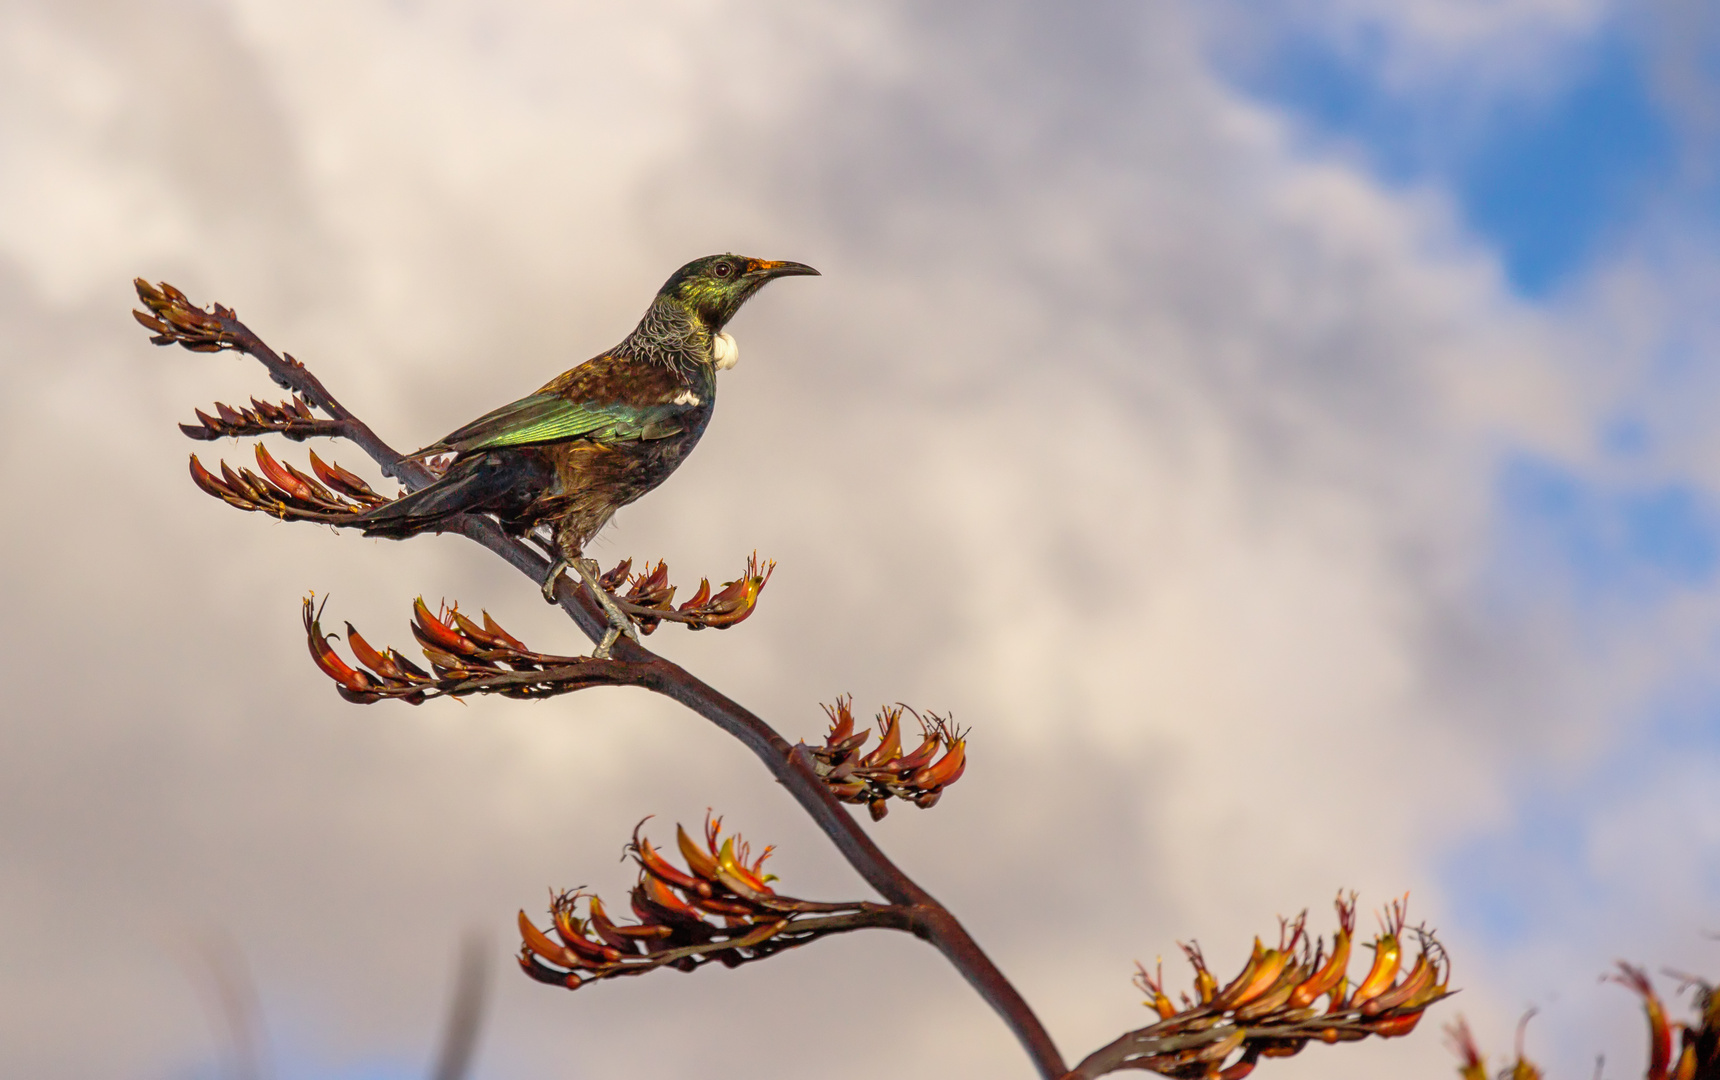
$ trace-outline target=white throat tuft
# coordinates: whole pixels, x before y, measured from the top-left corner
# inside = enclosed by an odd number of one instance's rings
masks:
[[[717,371],[726,370],[735,366],[738,362],[738,347],[733,337],[726,332],[717,332],[712,341],[712,353],[714,366]]]

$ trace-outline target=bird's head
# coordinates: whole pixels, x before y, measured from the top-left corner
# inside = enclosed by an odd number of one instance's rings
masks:
[[[797,262],[764,260],[729,254],[706,256],[687,264],[673,274],[658,293],[660,298],[673,300],[687,308],[714,334],[720,332],[745,301],[767,282],[777,277],[820,274],[814,268]]]

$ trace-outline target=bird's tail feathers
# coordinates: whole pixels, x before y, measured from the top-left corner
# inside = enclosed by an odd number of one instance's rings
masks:
[[[530,492],[544,483],[539,464],[525,455],[481,453],[457,459],[443,476],[427,486],[377,507],[334,523],[363,529],[366,535],[404,537],[429,529],[459,513],[492,511],[508,517],[510,511],[519,512],[530,499]]]

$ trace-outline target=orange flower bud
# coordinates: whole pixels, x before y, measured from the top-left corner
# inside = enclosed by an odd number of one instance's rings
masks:
[[[434,646],[446,652],[466,656],[474,655],[478,650],[477,646],[462,636],[455,630],[431,614],[423,599],[421,595],[415,599],[413,608],[414,618],[413,631],[425,644]]]
[[[1386,1038],[1399,1037],[1409,1034],[1417,1025],[1425,1014],[1422,1010],[1371,1020],[1363,1025],[1368,1032]]]
[[[885,708],[883,718],[883,727],[879,746],[862,758],[861,765],[868,767],[882,767],[900,755],[901,746],[900,721],[902,710],[898,708]]]
[[[344,690],[356,695],[366,695],[375,685],[366,674],[347,665],[333,649],[329,647],[314,612],[311,599],[307,598],[303,605],[303,617],[310,653],[318,667]],[[374,694],[368,700],[374,700]]]
[[[1251,1000],[1273,985],[1281,974],[1288,959],[1287,954],[1276,949],[1265,949],[1257,936],[1251,956],[1241,972],[1215,996],[1211,1003],[1215,1009],[1228,1010]]]
[[[636,825],[632,849],[638,861],[649,875],[677,888],[707,896],[711,895],[710,883],[682,872],[657,853],[648,839],[640,837]]]
[[[1377,1015],[1410,1002],[1433,985],[1435,969],[1424,950],[1418,957],[1409,974],[1402,983],[1364,1002],[1360,1008],[1364,1016]]]
[[[716,881],[716,862],[713,856],[700,848],[685,831],[684,827],[677,824],[677,842],[682,855],[693,874],[708,881]]]
[[[1400,936],[1404,927],[1406,906],[1405,901],[1393,901],[1382,916],[1383,930],[1374,943],[1375,959],[1369,973],[1357,987],[1350,999],[1350,1007],[1358,1007],[1382,993],[1392,985],[1400,968],[1402,959]]]
[[[936,790],[950,785],[960,778],[965,770],[965,739],[956,739],[951,743],[949,751],[939,761],[919,770],[908,781],[912,786],[925,790]]]
[[[534,954],[552,963],[565,967],[577,967],[582,966],[578,958],[567,948],[556,943],[541,932],[522,909],[518,915],[518,925],[525,947]]]
[[[734,837],[724,839],[716,859],[716,879],[731,891],[745,899],[755,902],[767,902],[775,896],[764,881],[737,860],[734,851]]]
[[[1314,974],[1297,986],[1288,1001],[1290,1008],[1303,1008],[1310,1005],[1323,994],[1331,993],[1343,982],[1350,958],[1354,917],[1354,895],[1347,906],[1341,894],[1336,903],[1339,919],[1339,928],[1334,937],[1332,956]]]

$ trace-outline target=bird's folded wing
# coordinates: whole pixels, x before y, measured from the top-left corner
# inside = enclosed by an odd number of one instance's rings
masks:
[[[683,403],[657,403],[640,406],[617,402],[575,402],[555,392],[537,393],[492,411],[413,455],[418,456],[450,451],[463,453],[478,450],[547,444],[585,438],[601,442],[617,442],[661,438],[680,433],[684,427],[679,418],[693,406]]]

